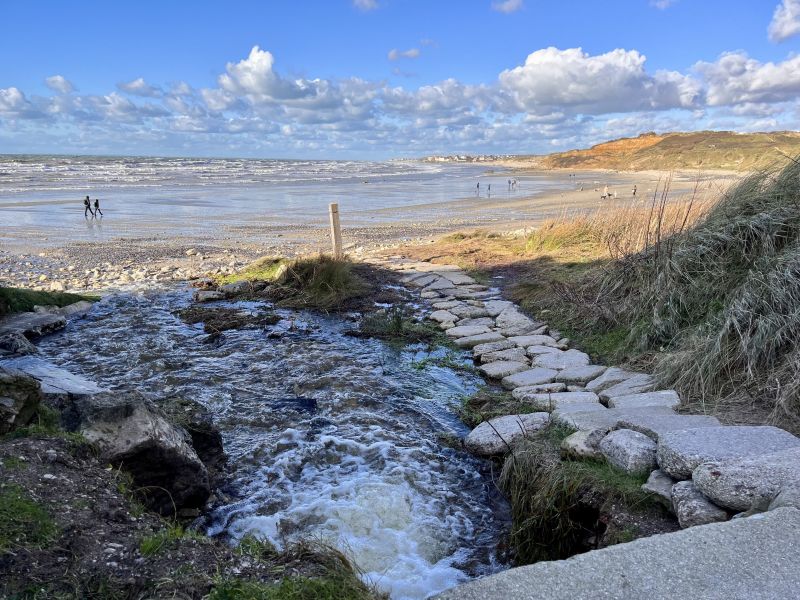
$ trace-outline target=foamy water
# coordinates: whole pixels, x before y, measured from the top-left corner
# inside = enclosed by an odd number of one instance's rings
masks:
[[[114,295],[96,305],[87,321],[72,322],[64,332],[46,337],[39,346],[45,357],[114,390],[133,387],[158,398],[179,396],[196,399],[209,408],[222,432],[231,476],[224,490],[233,500],[212,510],[210,532],[235,542],[249,532],[280,546],[308,537],[330,542],[348,554],[371,581],[398,599],[421,599],[466,580],[505,568],[496,548],[507,528],[507,507],[493,484],[489,463],[441,444],[439,434],[463,435],[468,431],[455,414],[462,398],[483,382],[476,376],[429,365],[422,368],[417,363],[428,354],[418,347],[394,348],[379,341],[350,337],[344,333],[351,325],[341,318],[280,312],[301,327],[274,340],[261,330],[227,331],[218,343],[208,343],[200,325],[187,326],[172,313],[190,302],[189,291]],[[257,311],[258,304],[239,304]]]

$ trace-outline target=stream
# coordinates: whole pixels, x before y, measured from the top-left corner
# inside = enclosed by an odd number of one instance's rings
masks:
[[[468,431],[456,414],[462,396],[473,392],[483,381],[474,374],[437,365],[423,346],[399,346],[344,334],[355,325],[345,317],[279,310],[284,320],[265,329],[230,330],[210,342],[201,325],[187,325],[173,313],[191,304],[191,291],[179,289],[109,296],[97,303],[86,319],[71,322],[63,332],[44,338],[38,347],[45,358],[110,389],[137,389],[157,399],[176,395],[197,400],[210,409],[222,434],[229,463],[223,501],[213,505],[208,532],[234,542],[249,533],[267,538],[279,548],[299,539],[317,539],[337,546],[361,569],[365,579],[399,599],[421,599],[474,577],[500,571],[506,566],[497,548],[508,529],[508,507],[495,488],[489,463],[441,443],[442,435],[462,436]],[[223,303],[257,312],[264,303]]]

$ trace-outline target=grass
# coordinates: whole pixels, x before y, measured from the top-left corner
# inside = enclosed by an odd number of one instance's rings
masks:
[[[280,274],[273,281],[267,292],[276,301],[276,305],[294,308],[307,308],[328,311],[340,310],[346,307],[348,301],[356,299],[370,292],[370,285],[355,272],[355,264],[347,260],[339,260],[323,255],[314,258],[300,259],[286,264],[286,268],[280,270]]]
[[[34,416],[30,423],[25,426],[17,428],[6,434],[0,438],[12,439],[25,438],[52,438],[57,437],[68,441],[72,449],[85,447],[89,445],[88,441],[81,433],[65,431],[60,425],[60,413],[56,410],[45,405],[40,404],[37,408]]]
[[[622,503],[628,510],[645,511],[658,505],[640,487],[647,479],[627,475],[603,462],[560,460],[560,441],[571,432],[565,428],[549,427],[516,446],[514,453],[506,457],[500,479],[500,485],[510,500],[513,522],[511,540],[519,565],[545,560],[563,559],[590,548],[588,538],[597,539],[604,530],[600,517],[604,509],[612,503]]]
[[[362,336],[406,343],[416,343],[423,342],[431,344],[448,345],[448,340],[442,331],[433,324],[418,320],[402,307],[392,307],[386,310],[377,311],[366,316],[361,321],[358,332]]]
[[[46,547],[52,543],[58,534],[58,528],[49,513],[32,498],[20,487],[16,485],[7,484],[0,486],[0,554],[19,548],[32,549]]]
[[[242,281],[257,282],[255,281],[273,282],[281,273],[284,266],[291,263],[287,259],[278,257],[263,257],[248,265],[245,269],[234,274],[225,275],[221,275],[215,278],[217,284],[222,285]]]
[[[0,287],[0,317],[14,313],[34,311],[34,306],[56,306],[61,307],[84,300],[94,301],[99,299],[95,296],[89,296],[58,292],[49,292],[7,287]]]
[[[163,529],[140,539],[139,550],[141,555],[147,558],[155,556],[169,548],[171,544],[178,540],[184,539],[207,540],[205,536],[194,530],[184,528],[177,524],[173,524]]]
[[[298,565],[310,566],[314,573],[301,576],[284,577],[273,583],[254,582],[230,577],[218,577],[208,600],[385,600],[386,596],[361,580],[359,571],[353,566],[344,554],[335,548],[324,543],[307,541],[299,542],[280,554],[266,541],[247,535],[240,543],[239,552],[255,559],[268,561],[276,566],[276,572],[295,570]]]
[[[483,386],[470,396],[463,397],[459,412],[459,416],[465,424],[472,428],[483,422],[498,416],[513,414],[525,414],[539,411],[534,405],[516,400],[508,391],[492,386]]]

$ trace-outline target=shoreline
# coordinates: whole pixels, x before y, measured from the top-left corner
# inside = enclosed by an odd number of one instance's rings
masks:
[[[3,285],[50,291],[89,291],[139,289],[153,284],[189,280],[209,274],[229,274],[262,255],[294,257],[310,255],[329,250],[329,231],[323,216],[316,222],[293,226],[268,225],[224,226],[201,235],[182,235],[167,237],[165,232],[154,231],[151,236],[117,237],[87,241],[56,243],[53,229],[39,228],[23,238],[7,238],[0,254],[0,281]],[[648,202],[658,193],[669,173],[663,172],[612,173],[603,171],[584,171],[565,179],[563,187],[538,191],[522,198],[508,199],[502,191],[493,197],[469,197],[418,205],[357,211],[354,220],[364,221],[363,212],[369,212],[377,224],[348,227],[348,212],[342,212],[345,251],[357,260],[390,249],[429,244],[441,236],[465,230],[485,230],[494,232],[527,231],[547,220],[571,213],[580,214],[637,202]],[[693,192],[697,178],[674,173],[670,189],[673,200]],[[716,174],[700,180],[700,194],[717,193],[732,180],[731,174]],[[620,196],[616,199],[600,201],[600,191],[606,184]],[[633,185],[637,185],[639,193],[636,200],[630,194]],[[158,223],[152,219],[144,224],[156,230]]]

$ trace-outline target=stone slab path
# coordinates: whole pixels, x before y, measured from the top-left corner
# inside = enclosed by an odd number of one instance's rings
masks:
[[[570,347],[570,340],[543,322],[527,317],[514,303],[501,298],[499,290],[479,284],[456,266],[417,262],[396,257],[374,261],[401,273],[405,286],[418,289],[421,297],[429,303],[426,316],[437,324],[457,346],[471,351],[483,377],[511,391],[514,398],[535,408],[537,425],[545,417],[582,434],[565,440],[565,452],[573,457],[604,458],[613,466],[634,475],[648,469],[659,482],[658,488],[684,527],[715,521],[726,521],[739,512],[747,514],[781,506],[800,508],[800,450],[800,439],[780,428],[761,426],[723,426],[713,416],[677,414],[682,399],[675,390],[658,390],[653,376],[613,366],[592,364],[589,355]],[[467,438],[469,450],[479,455],[492,455],[513,451],[513,444],[537,427],[523,428],[518,425],[530,417],[509,414],[498,428],[483,423]],[[675,485],[676,495],[663,491]]]

